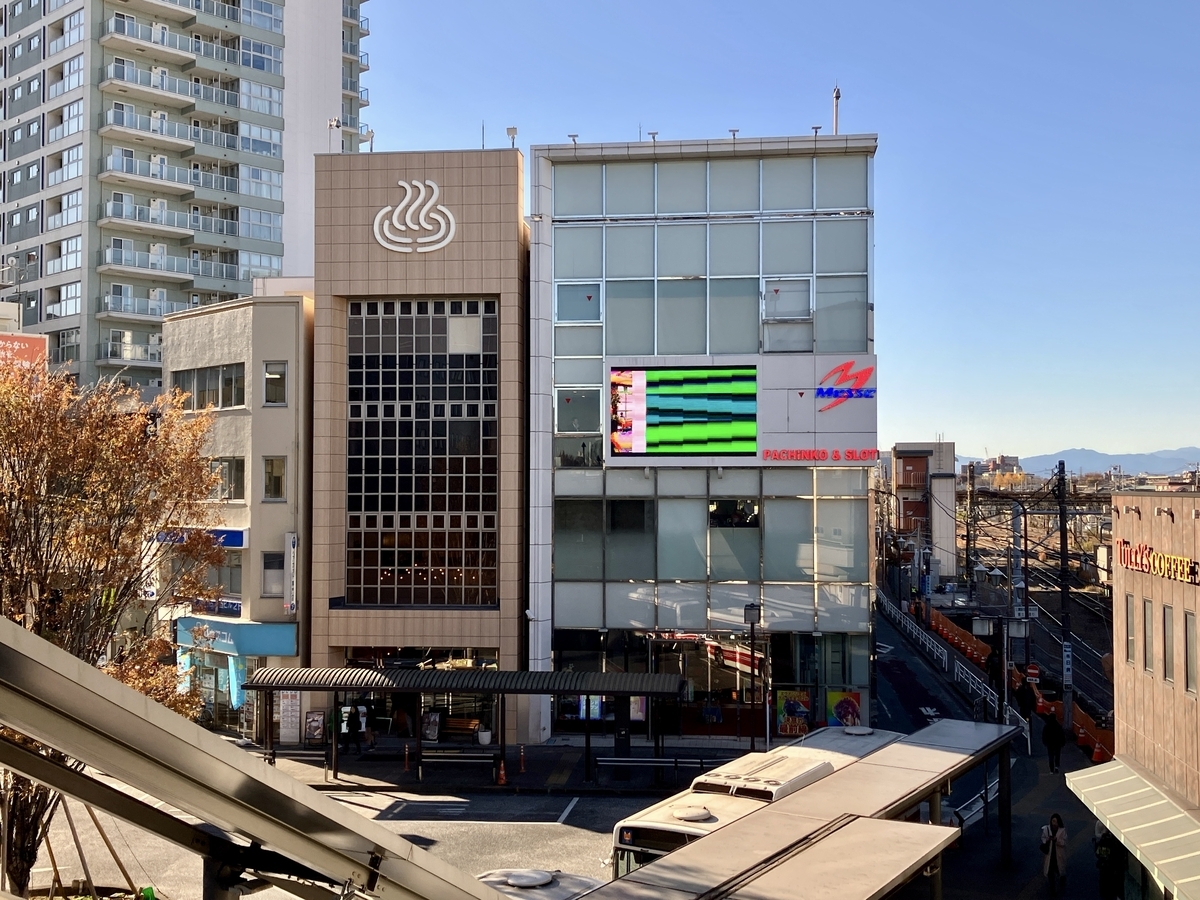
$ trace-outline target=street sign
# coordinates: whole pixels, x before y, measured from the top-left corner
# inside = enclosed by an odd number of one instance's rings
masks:
[[[1037,664],[1031,663],[1026,668],[1026,681],[1032,684],[1036,684],[1040,682],[1040,668]]]
[[[1038,619],[1039,607],[1035,604],[1030,604],[1026,606],[1018,604],[1014,606],[1014,616],[1018,618]]]
[[[1072,686],[1072,646],[1070,642],[1064,642],[1062,650],[1063,670],[1063,682],[1064,688]]]

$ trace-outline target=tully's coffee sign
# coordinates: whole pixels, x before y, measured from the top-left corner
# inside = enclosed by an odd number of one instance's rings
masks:
[[[1117,543],[1117,563],[1124,568],[1194,585],[1200,585],[1200,563],[1187,557],[1167,554],[1155,551],[1145,543],[1133,545],[1123,540]]]

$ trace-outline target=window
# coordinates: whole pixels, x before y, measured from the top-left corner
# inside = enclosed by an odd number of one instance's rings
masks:
[[[1149,599],[1143,599],[1143,625],[1144,629],[1143,640],[1143,657],[1144,671],[1153,672],[1153,602]]]
[[[225,594],[229,595],[240,596],[242,592],[242,552],[237,550],[230,550],[225,552],[224,565],[209,568],[208,577],[208,584],[215,586],[220,586]]]
[[[1163,644],[1164,650],[1163,673],[1164,680],[1168,682],[1174,682],[1173,607],[1164,604],[1163,611]]]
[[[1185,612],[1185,684],[1186,690],[1193,693],[1197,691],[1197,675],[1196,614],[1192,612]]]
[[[562,322],[570,321],[591,322],[600,322],[600,284],[562,284],[557,287],[557,321]]]
[[[263,496],[264,500],[285,500],[285,483],[286,457],[264,457],[264,481]]]
[[[211,406],[215,408],[231,408],[245,405],[245,387],[244,364],[238,363],[192,370],[181,370],[173,373],[173,386],[189,395],[183,406],[188,410],[201,410]]]
[[[220,484],[216,487],[215,493],[210,499],[223,500],[245,500],[244,483],[244,459],[240,457],[218,458],[210,460],[210,466],[211,470],[220,474]]]
[[[81,282],[60,285],[57,300],[50,297],[54,289],[48,289],[48,295],[45,310],[45,316],[47,320],[76,314],[80,313],[81,291]]]
[[[1134,595],[1128,592],[1125,596],[1125,619],[1126,641],[1126,661],[1133,664],[1135,660],[1135,610]]]
[[[284,554],[280,552],[263,552],[262,557],[263,566],[262,583],[262,596],[282,597],[284,593]]]
[[[713,499],[709,501],[709,521],[710,575],[713,581],[759,581],[760,538],[758,500],[749,499]]]
[[[607,503],[608,511],[605,552],[605,566],[610,580],[647,580],[655,578],[655,505],[653,499],[609,499]]]
[[[600,500],[555,499],[554,506],[553,568],[555,578],[567,580],[601,580],[603,568],[603,506]]]
[[[287,406],[287,362],[266,362],[264,368],[264,405],[271,406]]]

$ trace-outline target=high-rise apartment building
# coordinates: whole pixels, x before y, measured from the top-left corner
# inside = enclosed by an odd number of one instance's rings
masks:
[[[163,314],[249,294],[255,277],[312,273],[313,152],[356,151],[367,129],[358,119],[367,98],[359,80],[368,63],[359,41],[369,30],[356,2],[253,0],[15,0],[4,5],[4,182],[3,253],[26,331],[47,333],[53,362],[68,364],[82,382],[117,374],[135,384],[161,385]]]

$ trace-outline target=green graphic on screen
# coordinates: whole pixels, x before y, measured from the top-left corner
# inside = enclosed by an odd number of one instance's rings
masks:
[[[611,454],[616,455],[698,455],[702,456],[753,455],[757,452],[756,396],[757,380],[755,367],[692,367],[651,369],[612,369],[610,375],[611,403]]]

